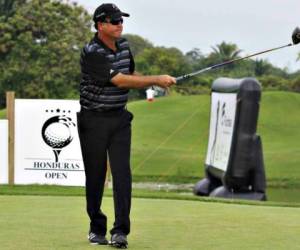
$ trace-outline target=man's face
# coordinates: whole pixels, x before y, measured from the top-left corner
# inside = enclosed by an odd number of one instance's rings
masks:
[[[118,18],[110,19],[112,18],[106,18],[105,22],[103,22],[99,23],[99,29],[102,34],[110,37],[116,39],[120,38],[123,30],[123,21],[122,17]]]

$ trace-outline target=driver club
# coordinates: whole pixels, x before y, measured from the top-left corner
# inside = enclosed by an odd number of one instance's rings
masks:
[[[177,77],[176,80],[178,82],[188,79],[191,77],[192,77],[210,70],[222,67],[226,65],[231,64],[235,62],[243,60],[251,57],[270,52],[288,47],[296,45],[300,43],[300,28],[298,27],[296,27],[293,32],[292,35],[292,42],[294,43],[291,43],[278,47],[271,49],[270,49],[256,53],[240,58],[235,59],[227,61],[208,67],[194,72]]]

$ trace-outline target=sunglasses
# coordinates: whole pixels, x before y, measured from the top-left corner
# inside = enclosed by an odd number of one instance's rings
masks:
[[[116,25],[123,24],[123,18],[118,18],[120,19],[113,19],[109,21],[104,21],[105,23],[109,23],[113,25]]]

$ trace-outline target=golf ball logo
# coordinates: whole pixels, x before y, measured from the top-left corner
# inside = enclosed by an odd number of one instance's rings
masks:
[[[68,145],[72,142],[73,138],[71,130],[71,127],[75,127],[75,124],[70,117],[68,117],[65,115],[58,115],[60,116],[56,116],[52,117],[45,122],[42,128],[42,137],[45,143],[52,148],[53,151],[55,156],[55,162],[58,162],[58,157],[62,149]]]

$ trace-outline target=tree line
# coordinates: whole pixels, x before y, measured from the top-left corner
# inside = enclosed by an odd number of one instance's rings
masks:
[[[18,98],[78,98],[79,94],[80,72],[79,62],[81,49],[93,36],[91,15],[82,7],[74,3],[66,3],[66,1],[40,0],[0,0],[0,108],[5,107],[5,92],[11,90],[15,91]],[[210,54],[204,55],[199,48],[194,48],[185,54],[177,48],[169,48],[157,46],[140,36],[126,33],[124,37],[128,39],[135,59],[136,69],[141,74],[168,74],[177,76],[229,60],[239,58],[242,52],[236,44],[224,42],[213,46]],[[289,73],[287,69],[281,69],[262,59],[256,60],[248,59],[192,78],[185,82],[177,84],[173,89],[183,94],[196,94],[208,92],[213,81],[220,76],[237,78],[246,77],[256,77],[262,84],[264,90],[283,90],[300,92],[300,70],[294,73]],[[144,90],[135,90],[131,92],[131,99],[144,98]]]

